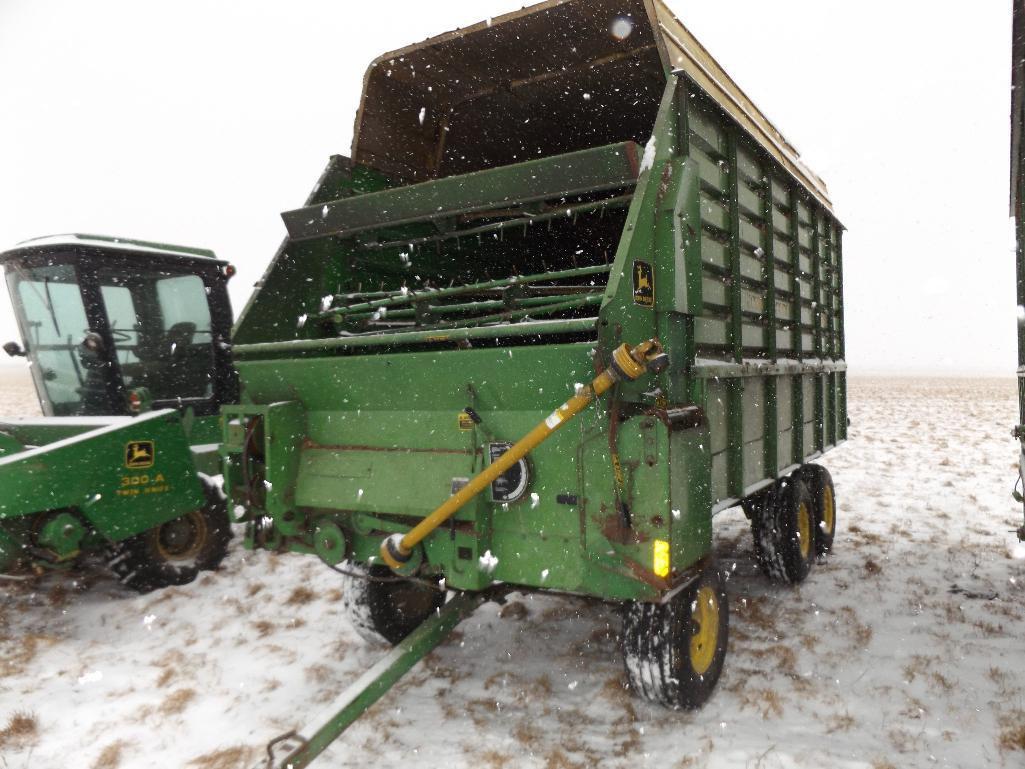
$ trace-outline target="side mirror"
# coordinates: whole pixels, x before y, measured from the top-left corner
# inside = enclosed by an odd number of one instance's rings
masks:
[[[81,343],[82,347],[91,353],[98,354],[102,352],[104,348],[104,343],[102,337],[98,333],[91,331],[86,333]]]
[[[22,357],[26,356],[26,352],[17,341],[9,341],[3,345],[3,349],[6,354],[11,357]]]

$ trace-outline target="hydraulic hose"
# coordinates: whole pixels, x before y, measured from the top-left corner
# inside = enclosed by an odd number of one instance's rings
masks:
[[[382,560],[391,568],[397,571],[410,560],[416,546],[425,538],[495,480],[618,381],[631,381],[639,378],[648,371],[655,372],[662,370],[668,363],[668,358],[657,339],[651,339],[632,347],[624,343],[613,352],[611,364],[587,385],[554,411],[490,465],[475,476],[461,489],[451,496],[410,531],[404,534],[393,534],[383,541],[380,550]]]

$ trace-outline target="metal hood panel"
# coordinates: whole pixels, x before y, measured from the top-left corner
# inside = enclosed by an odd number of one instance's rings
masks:
[[[368,68],[354,132],[352,155],[355,162],[378,169],[398,182],[409,183],[629,140],[644,143],[650,134],[668,73],[680,70],[711,95],[724,110],[827,207],[831,209],[825,184],[803,164],[794,148],[660,0],[552,0],[438,36],[380,56]]]

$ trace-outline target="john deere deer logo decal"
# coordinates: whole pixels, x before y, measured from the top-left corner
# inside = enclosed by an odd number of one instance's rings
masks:
[[[653,285],[653,273],[651,264],[641,261],[633,261],[633,297],[636,304],[646,307],[653,307],[654,302]]]
[[[124,466],[128,468],[138,469],[151,467],[154,463],[155,449],[153,441],[133,441],[126,444]]]

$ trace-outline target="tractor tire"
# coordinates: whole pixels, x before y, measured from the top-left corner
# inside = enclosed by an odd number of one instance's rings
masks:
[[[721,571],[711,566],[694,582],[665,604],[636,602],[629,604],[625,612],[622,645],[627,678],[631,689],[644,699],[675,709],[695,709],[705,703],[713,692],[723,667],[728,641],[728,600]]]
[[[784,583],[794,584],[802,582],[807,576],[814,562],[816,553],[814,527],[814,504],[808,488],[798,475],[794,474],[779,481],[766,493],[760,496],[752,507],[753,513],[751,522],[756,554],[763,572],[772,580]]]
[[[821,465],[808,464],[801,467],[798,473],[810,492],[815,513],[815,533],[816,553],[821,556],[827,554],[832,550],[836,528],[836,499],[834,485],[829,471]]]
[[[225,497],[210,479],[204,478],[203,482],[206,504],[201,508],[115,544],[110,549],[108,566],[122,583],[142,593],[170,586],[184,585],[195,580],[200,571],[216,569],[225,557],[232,534]]]
[[[445,591],[433,588],[419,580],[397,578],[386,566],[378,565],[368,567],[348,561],[339,567],[350,574],[343,573],[343,607],[357,634],[367,642],[396,645],[445,603]]]

